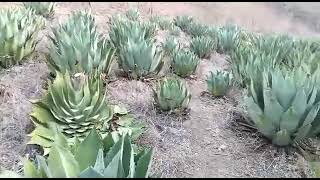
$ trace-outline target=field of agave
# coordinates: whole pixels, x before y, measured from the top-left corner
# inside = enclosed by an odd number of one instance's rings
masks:
[[[47,50],[43,60],[49,70],[43,87],[44,93],[38,100],[29,99],[32,103],[30,114],[32,129],[28,135],[29,139],[27,143],[40,152],[26,155],[21,160],[22,168],[20,172],[12,171],[10,167],[0,169],[0,177],[68,177],[107,178],[162,177],[161,169],[153,168],[153,163],[157,164],[157,153],[151,143],[140,143],[148,130],[151,119],[142,119],[131,110],[140,107],[129,107],[114,101],[116,93],[109,93],[115,81],[132,82],[146,85],[152,89],[151,93],[145,93],[145,100],[150,94],[152,107],[156,116],[164,117],[176,125],[185,123],[181,119],[193,120],[190,116],[194,108],[189,105],[196,96],[190,88],[190,84],[200,92],[199,97],[211,102],[224,100],[231,101],[230,90],[240,92],[241,98],[235,100],[239,104],[242,120],[231,119],[234,132],[245,131],[256,135],[270,146],[291,152],[302,154],[320,177],[317,165],[316,141],[320,133],[320,88],[319,84],[320,70],[319,66],[320,50],[320,42],[313,39],[300,38],[281,34],[260,34],[252,32],[231,23],[221,26],[207,25],[190,16],[177,16],[173,19],[158,15],[142,18],[137,9],[130,9],[125,13],[115,14],[108,19],[108,34],[98,33],[95,17],[90,11],[75,11],[63,22],[51,27],[48,34]],[[23,8],[0,10],[0,71],[5,71],[28,62],[35,54],[39,34],[53,17],[56,3],[30,2],[24,4]],[[201,62],[210,61],[215,54],[221,54],[227,58],[229,66],[223,70],[214,69],[204,74],[205,78],[198,74]],[[159,32],[166,32],[166,36],[161,40],[157,39]],[[195,85],[199,81],[206,81],[206,87]],[[6,96],[7,91],[4,87],[0,92],[0,96]],[[188,42],[182,44],[180,36],[185,36]],[[125,87],[130,92],[136,89]],[[198,131],[207,131],[204,127]],[[141,89],[142,94],[147,90]]]

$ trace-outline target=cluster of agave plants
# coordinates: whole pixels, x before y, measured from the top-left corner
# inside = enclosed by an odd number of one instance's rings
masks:
[[[231,66],[231,72],[216,70],[209,73],[206,80],[207,91],[217,98],[226,95],[231,86],[238,85],[247,89],[244,101],[249,118],[248,123],[277,146],[297,145],[308,138],[317,137],[320,132],[320,92],[319,79],[320,75],[318,67],[319,47],[318,42],[274,34],[266,35],[251,33],[237,26],[230,24],[220,27],[205,25],[188,16],[178,16],[172,21],[159,16],[153,16],[147,21],[143,21],[138,10],[130,10],[125,13],[112,16],[109,20],[109,32],[107,38],[98,33],[94,16],[88,11],[73,12],[66,22],[52,28],[52,32],[48,37],[49,41],[46,61],[51,73],[46,94],[39,100],[34,101],[31,116],[35,129],[29,134],[31,138],[28,144],[36,144],[44,149],[43,155],[38,155],[34,161],[24,160],[24,177],[76,177],[125,178],[150,177],[150,168],[152,157],[152,149],[138,148],[134,142],[143,132],[144,124],[137,120],[123,107],[109,103],[106,97],[107,93],[103,78],[109,76],[113,63],[117,63],[126,76],[138,80],[156,77],[164,67],[164,64],[169,63],[172,74],[157,80],[157,84],[153,91],[154,102],[161,111],[169,111],[188,108],[192,95],[184,78],[194,75],[200,62],[209,58],[213,51],[229,55]],[[53,16],[55,3],[30,2],[24,3],[25,9],[0,10],[0,68],[6,68],[21,63],[34,53],[37,42],[37,34],[46,25],[44,17]],[[176,37],[182,32],[192,37],[189,47],[183,47]],[[160,46],[157,42],[156,37],[158,29],[170,31],[170,34]],[[20,177],[21,175],[1,169],[0,176]]]

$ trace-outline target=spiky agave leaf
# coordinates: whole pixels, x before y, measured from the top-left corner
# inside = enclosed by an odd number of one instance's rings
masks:
[[[53,72],[58,71],[64,73],[68,71],[72,74],[81,73],[92,74],[97,73],[101,74],[102,73],[109,74],[115,51],[116,50],[107,43],[106,39],[101,38],[96,29],[95,20],[91,14],[87,12],[80,11],[73,13],[65,24],[60,24],[58,28],[53,28],[53,35],[55,36],[50,36],[51,42],[47,59],[49,66]]]
[[[174,72],[176,74],[182,77],[186,77],[191,75],[195,72],[200,61],[199,60],[197,56],[192,52],[188,50],[177,50],[179,51],[175,51],[172,58],[172,65],[171,65]]]
[[[207,76],[207,81],[206,79],[208,90],[213,96],[220,97],[225,95],[231,85],[232,76],[228,72],[222,71],[218,71],[211,71],[209,76]]]
[[[33,10],[27,9],[2,9],[0,12],[0,67],[6,68],[19,63],[34,52],[37,41],[36,39],[39,31],[43,28],[45,24],[45,20],[40,16],[35,15]]]
[[[187,87],[186,83],[178,78],[173,77],[169,77],[161,80],[153,91],[154,91],[154,99],[156,104],[161,110],[166,111],[177,109],[182,109],[187,108],[191,98],[191,95]]]
[[[200,58],[209,58],[212,50],[214,49],[215,45],[214,41],[209,37],[205,36],[200,36],[202,37],[197,37],[192,39],[190,43],[190,47],[191,51],[192,51]]]
[[[48,17],[53,15],[54,13],[54,9],[56,5],[56,2],[23,2],[23,5],[27,8],[29,8],[35,11],[36,14],[41,15],[45,17]]]

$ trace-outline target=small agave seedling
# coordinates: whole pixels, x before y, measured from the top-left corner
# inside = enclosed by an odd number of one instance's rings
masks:
[[[191,98],[191,95],[187,87],[186,83],[178,78],[170,77],[169,78],[165,78],[159,82],[157,87],[154,91],[154,99],[156,103],[156,104],[161,110],[166,111],[177,109],[183,109],[187,108]]]
[[[213,96],[219,97],[224,96],[227,92],[231,84],[231,76],[228,72],[220,71],[212,71],[208,77],[207,75],[207,81],[206,79],[208,90]]]
[[[202,36],[201,37],[197,37],[192,39],[190,43],[190,47],[191,51],[192,51],[200,58],[209,58],[210,56],[211,51],[214,49],[214,45],[215,45],[213,41],[210,37],[206,37]]]
[[[199,63],[200,62],[198,57],[192,52],[188,50],[178,50],[173,53],[172,68],[175,74],[182,77],[187,77],[194,73]]]
[[[168,55],[172,55],[173,53],[174,52],[178,50],[179,48],[180,50],[180,45],[178,41],[172,36],[168,36],[165,41],[163,45],[164,52]]]

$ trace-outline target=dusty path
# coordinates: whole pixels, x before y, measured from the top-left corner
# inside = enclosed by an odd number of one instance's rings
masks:
[[[176,117],[158,113],[153,106],[151,84],[135,81],[130,81],[121,79],[109,85],[108,90],[108,95],[111,103],[120,103],[126,106],[139,119],[146,122],[148,128],[143,138],[139,139],[141,144],[154,147],[154,158],[153,171],[161,172],[163,177],[295,177],[304,177],[304,171],[299,163],[304,163],[295,155],[286,156],[270,145],[259,147],[265,141],[254,134],[240,132],[233,130],[231,125],[235,112],[239,109],[236,105],[241,96],[241,90],[234,89],[226,98],[214,99],[208,96],[201,96],[202,92],[206,90],[205,78],[209,71],[215,69],[228,69],[228,64],[223,55],[213,54],[211,60],[202,60],[197,74],[197,80],[188,80],[188,84],[192,93],[192,99],[190,103],[190,114],[188,118]],[[124,12],[129,7],[138,7],[144,17],[153,13],[162,15],[171,16],[187,14],[198,18],[203,22],[211,24],[223,24],[231,18],[237,24],[254,31],[267,32],[287,32],[292,34],[309,36],[318,34],[300,22],[293,20],[284,13],[280,13],[273,7],[264,3],[229,3],[225,2],[213,3],[176,3],[159,2],[147,3],[128,3],[98,2],[90,4],[95,16],[100,32],[107,33],[107,20],[110,15],[117,12]],[[42,95],[41,84],[41,76],[45,76],[48,71],[41,56],[25,64],[0,73],[0,85],[6,87],[6,91],[12,94],[5,99],[0,99],[0,166],[4,166],[18,171],[21,165],[17,164],[19,157],[23,155],[26,141],[25,131],[30,121],[28,115],[31,110],[30,98],[38,98]],[[47,35],[50,26],[53,26],[62,21],[74,10],[89,8],[89,3],[76,3],[64,2],[59,3],[53,20],[48,22],[48,27],[42,32]],[[39,37],[41,41],[37,48],[39,52],[46,51],[46,38]],[[21,3],[1,3],[0,7],[16,6]]]

